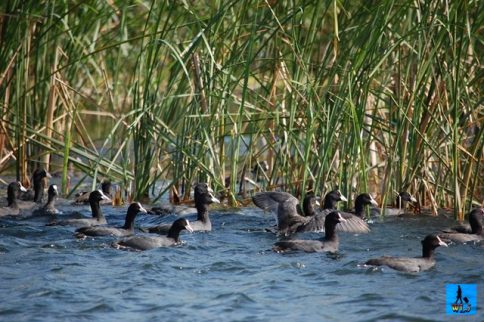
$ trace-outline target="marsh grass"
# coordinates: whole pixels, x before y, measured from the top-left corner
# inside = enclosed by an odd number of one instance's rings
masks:
[[[483,112],[479,75],[483,3],[479,1],[277,1],[214,1],[204,2],[140,1],[136,3],[101,1],[78,2],[58,1],[23,1],[7,0],[0,6],[0,91],[2,117],[0,131],[0,171],[15,165],[18,178],[28,179],[28,171],[38,165],[49,166],[51,154],[62,158],[63,192],[69,193],[68,172],[70,164],[85,174],[83,178],[103,176],[121,182],[134,199],[150,196],[155,200],[169,191],[176,202],[188,199],[191,186],[196,181],[209,181],[235,205],[244,200],[239,195],[240,183],[258,161],[267,160],[271,169],[262,174],[261,189],[282,189],[303,196],[309,189],[320,195],[337,186],[350,196],[362,191],[372,191],[383,203],[392,198],[395,191],[407,190],[417,195],[422,205],[436,211],[442,207],[452,207],[459,219],[472,204],[481,204],[483,193]],[[91,127],[110,125],[107,137],[93,138]],[[95,124],[86,124],[86,114],[97,115]],[[154,182],[166,179],[170,183],[157,190]]]

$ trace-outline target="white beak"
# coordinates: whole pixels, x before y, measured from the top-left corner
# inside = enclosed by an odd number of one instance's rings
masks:
[[[437,236],[438,242],[439,240],[439,245],[441,246],[448,247],[448,244],[442,241],[439,236]]]
[[[210,193],[211,201],[214,203],[220,203],[220,199],[219,201],[218,199],[214,197],[212,193]]]
[[[191,233],[193,232],[193,229],[189,223],[187,219],[187,225],[186,223],[185,229]]]
[[[143,213],[147,213],[147,210],[146,209],[142,207],[142,206],[138,201],[139,209],[140,207],[139,212]]]
[[[27,189],[22,185],[20,181],[18,183],[20,187],[20,191],[25,192],[27,192]]]
[[[340,193],[340,197],[341,201],[346,202],[348,201],[346,197]]]
[[[102,201],[103,200],[111,201],[112,200],[101,191],[103,190],[98,190],[101,194]]]
[[[338,214],[340,223],[341,222],[345,222],[348,221],[344,218],[342,216],[339,212]]]
[[[370,199],[371,204],[377,207],[378,207],[378,204],[374,198],[370,195],[371,201]]]

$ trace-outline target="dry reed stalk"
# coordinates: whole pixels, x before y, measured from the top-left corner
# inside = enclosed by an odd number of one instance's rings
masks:
[[[3,106],[1,107],[2,115],[0,119],[0,159],[3,158],[4,149],[6,149],[6,143],[8,140],[13,151],[13,144],[7,134],[8,133],[5,128],[4,117],[6,118],[7,114],[7,110],[10,102],[10,80],[5,88],[5,93],[3,102]],[[13,71],[11,66],[6,73],[7,79],[11,79]],[[2,167],[3,163],[9,159],[7,158],[0,161],[0,167]]]
[[[57,47],[54,51],[54,60],[51,66],[51,76],[50,81],[48,101],[47,106],[45,128],[45,135],[46,137],[45,142],[47,149],[45,150],[49,151],[51,146],[50,141],[52,137],[53,120],[54,116],[57,106],[57,88],[56,90],[57,84],[56,80],[57,78],[57,73],[59,53]],[[50,153],[48,152],[43,155],[43,163],[47,171],[49,171],[50,163]]]

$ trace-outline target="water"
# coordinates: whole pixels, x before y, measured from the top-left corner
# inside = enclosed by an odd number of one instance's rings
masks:
[[[483,247],[479,245],[452,245],[448,248],[441,247],[436,250],[437,266],[432,270],[418,274],[406,274],[386,269],[373,269],[360,266],[366,259],[383,255],[418,256],[421,252],[420,240],[427,234],[453,224],[451,220],[441,217],[394,218],[372,224],[372,232],[366,235],[340,234],[340,251],[338,255],[296,253],[284,255],[274,253],[270,250],[277,237],[260,229],[273,225],[273,219],[258,209],[248,208],[240,210],[219,210],[210,212],[214,230],[209,233],[181,233],[185,244],[177,247],[156,249],[144,252],[127,252],[111,248],[112,237],[78,240],[73,237],[74,227],[45,227],[40,221],[21,221],[13,219],[0,219],[0,287],[1,293],[0,320],[5,321],[119,321],[279,321],[452,321],[457,319],[445,315],[445,284],[450,283],[478,283],[478,316],[467,320],[483,321]],[[104,206],[104,212],[109,222],[115,225],[123,224],[126,208]],[[164,218],[141,214],[137,219],[137,227],[175,220],[175,216]],[[76,207],[89,216],[89,207]],[[316,238],[318,234],[304,234],[302,238]]]

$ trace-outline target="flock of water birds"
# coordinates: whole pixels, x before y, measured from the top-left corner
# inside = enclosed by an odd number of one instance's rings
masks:
[[[18,218],[22,220],[34,218],[44,218],[47,226],[61,225],[77,227],[74,234],[78,238],[105,236],[111,236],[119,238],[112,243],[113,248],[142,251],[155,248],[173,246],[180,244],[180,231],[185,230],[190,232],[199,231],[211,231],[212,227],[209,215],[209,204],[220,202],[206,183],[197,183],[194,188],[194,198],[197,215],[196,220],[189,222],[176,207],[160,207],[147,210],[138,202],[131,203],[127,210],[124,226],[118,227],[109,226],[102,212],[102,205],[112,203],[109,194],[110,183],[103,184],[102,189],[80,195],[74,202],[78,204],[89,203],[91,210],[91,217],[86,217],[80,212],[63,213],[56,208],[59,193],[56,185],[50,185],[47,190],[47,201],[42,205],[45,186],[45,179],[50,177],[49,173],[43,169],[36,169],[32,176],[33,190],[26,190],[20,182],[11,182],[7,188],[7,205],[0,208],[0,217]],[[309,252],[337,252],[339,248],[338,232],[361,233],[369,233],[370,229],[365,217],[366,207],[370,207],[370,215],[377,216],[382,211],[373,197],[367,193],[359,194],[355,200],[355,209],[353,213],[336,210],[338,202],[347,200],[338,189],[326,194],[322,207],[314,194],[308,193],[301,204],[298,199],[287,192],[273,191],[255,193],[252,198],[254,204],[265,211],[272,211],[276,216],[276,226],[263,229],[278,235],[278,241],[273,244],[273,251],[280,253],[298,251]],[[468,215],[469,225],[463,225],[427,235],[422,241],[422,257],[394,257],[386,256],[366,260],[365,265],[380,266],[384,265],[396,270],[408,272],[418,272],[427,270],[435,265],[434,250],[441,245],[447,247],[449,242],[464,243],[483,241],[482,221],[484,214],[484,208],[475,208]],[[179,212],[181,218],[176,219],[173,223],[141,228],[142,233],[135,233],[135,217],[140,213],[163,214]],[[407,192],[399,192],[396,202],[399,208],[388,208],[384,210],[386,215],[401,215],[404,211],[406,203],[413,203],[417,200]],[[304,232],[324,232],[324,238],[314,240],[297,239],[293,236]]]

